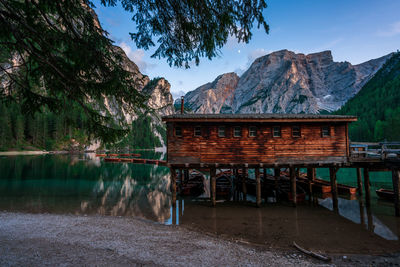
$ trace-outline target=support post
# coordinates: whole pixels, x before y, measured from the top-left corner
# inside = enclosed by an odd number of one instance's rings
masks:
[[[242,189],[243,197],[243,201],[247,201],[247,191],[246,182],[248,175],[248,168],[246,167],[245,166],[242,170]]]
[[[215,169],[214,167],[210,169],[210,181],[211,191],[210,189],[211,194],[211,198],[212,206],[216,206],[216,167]]]
[[[258,168],[255,169],[256,186],[256,203],[257,207],[260,207],[261,205],[261,188],[260,173],[260,169]]]
[[[310,201],[311,199],[312,194],[313,196],[312,192],[313,194],[312,190],[313,190],[312,186],[315,179],[315,168],[307,168],[307,175],[309,187]]]
[[[395,212],[395,216],[399,217],[400,215],[400,169],[398,168],[393,168],[392,171],[392,178],[394,194],[394,200]]]
[[[183,174],[183,170],[181,169],[179,169],[179,190],[180,188],[179,192],[181,193],[183,188],[183,183],[184,179]]]
[[[294,167],[290,167],[290,174],[291,190],[292,200],[293,206],[296,206],[297,202],[297,198],[296,185],[295,168]]]
[[[263,168],[263,181],[266,182],[267,176],[267,168]]]
[[[358,187],[357,189],[359,196],[362,196],[363,195],[362,182],[362,175],[361,168],[358,168],[356,169],[357,173],[357,183]]]
[[[173,167],[170,168],[171,176],[171,185],[172,201],[172,206],[175,207],[176,205],[176,169]]]
[[[187,182],[189,179],[189,169],[185,169],[184,172],[184,182]]]
[[[364,180],[365,194],[366,206],[369,207],[370,205],[370,185],[369,176],[369,172],[368,168],[364,168]]]
[[[275,179],[274,188],[277,192],[279,180],[280,178],[280,168],[275,168],[274,171],[274,177]]]
[[[330,173],[330,177],[331,187],[332,198],[333,208],[334,212],[338,212],[338,201],[337,186],[336,173],[338,170],[338,168],[332,167],[329,168]]]

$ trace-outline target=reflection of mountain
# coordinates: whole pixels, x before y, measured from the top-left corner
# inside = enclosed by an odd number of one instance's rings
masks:
[[[339,214],[344,217],[356,223],[361,224],[366,226],[366,228],[372,231],[376,234],[388,240],[399,240],[395,233],[393,233],[391,229],[378,219],[376,216],[372,215],[370,208],[364,207],[359,200],[349,200],[340,198],[338,199],[339,209]],[[332,198],[319,199],[319,204],[328,209],[332,210]]]
[[[112,174],[112,180],[106,178],[107,175],[101,177],[93,189],[93,197],[91,201],[82,201],[80,212],[87,213],[95,212],[99,214],[118,216],[135,216],[144,217],[155,221],[162,222],[170,217],[170,206],[169,187],[170,183],[169,174],[168,169],[155,166],[138,165],[133,169],[126,164],[118,164],[119,170],[118,175]]]
[[[169,168],[152,165],[109,163],[83,155],[44,155],[41,156],[0,157],[0,210],[39,212],[90,214],[97,213],[111,215],[141,216],[156,221],[163,221],[169,218],[170,209],[169,180]],[[158,159],[164,155],[152,151],[141,151],[142,157]]]

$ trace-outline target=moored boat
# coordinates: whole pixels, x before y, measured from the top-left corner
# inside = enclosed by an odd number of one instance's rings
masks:
[[[376,193],[380,199],[391,201],[394,201],[394,191],[392,190],[381,188],[376,190]]]

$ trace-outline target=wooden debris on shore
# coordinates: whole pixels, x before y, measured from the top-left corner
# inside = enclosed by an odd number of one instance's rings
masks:
[[[327,262],[331,261],[331,258],[311,251],[309,251],[301,247],[294,241],[293,240],[293,244],[297,249],[305,254],[318,259],[323,261]]]

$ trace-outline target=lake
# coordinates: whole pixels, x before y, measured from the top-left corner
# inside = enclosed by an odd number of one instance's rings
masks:
[[[213,208],[202,198],[178,198],[176,207],[171,206],[169,168],[163,166],[123,163],[108,163],[92,154],[68,155],[54,155],[47,154],[32,156],[0,156],[0,210],[16,212],[138,217],[158,223],[167,224],[179,224],[191,229],[215,234],[225,237],[238,239],[278,248],[288,248],[294,240],[310,248],[325,249],[332,252],[349,251],[355,252],[388,250],[399,249],[400,220],[394,216],[393,203],[379,201],[375,193],[376,188],[391,188],[391,173],[370,173],[372,188],[371,208],[367,208],[360,199],[339,198],[339,214],[332,212],[332,202],[330,198],[319,198],[316,202],[299,204],[297,208],[290,207],[290,203],[268,203],[258,209],[251,203],[241,203],[229,201],[217,203],[217,207]],[[356,186],[356,173],[354,169],[341,169],[338,173],[338,182]],[[139,151],[143,158],[165,159],[165,154],[152,151]],[[317,169],[317,176],[329,180],[328,169]]]

